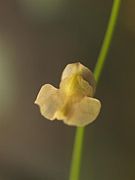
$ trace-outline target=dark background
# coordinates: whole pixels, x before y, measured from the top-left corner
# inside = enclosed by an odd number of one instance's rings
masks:
[[[33,103],[41,86],[46,83],[50,83],[58,87],[62,71],[67,63],[79,61],[93,70],[96,63],[110,13],[113,0],[73,0],[0,0],[0,180],[68,180],[69,169],[75,128],[67,126],[58,121],[52,122],[45,119],[40,115],[38,107]],[[135,85],[134,81],[135,71],[135,3],[133,0],[123,0],[119,17],[113,40],[110,49],[106,62],[97,90],[96,97],[102,101],[102,110],[97,120],[93,123],[86,127],[81,175],[81,180],[135,180],[135,101]]]

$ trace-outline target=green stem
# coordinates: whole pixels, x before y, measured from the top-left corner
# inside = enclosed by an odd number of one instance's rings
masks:
[[[97,83],[98,83],[106,58],[106,57],[108,53],[111,42],[113,35],[114,30],[115,28],[116,22],[118,15],[120,7],[121,1],[122,0],[114,0],[110,17],[109,21],[105,35],[100,52],[98,58],[97,63],[95,67],[94,74]],[[79,180],[80,172],[81,161],[82,155],[83,144],[85,128],[83,127],[79,127],[76,129],[75,140],[73,150],[71,165],[69,180]]]
[[[118,15],[120,7],[121,1],[122,0],[114,0],[112,8],[112,10],[109,21],[105,35],[102,45],[98,58],[95,68],[94,73],[95,78],[98,83],[103,67],[106,59],[106,57],[108,53],[111,42],[113,35],[113,34],[117,20]]]

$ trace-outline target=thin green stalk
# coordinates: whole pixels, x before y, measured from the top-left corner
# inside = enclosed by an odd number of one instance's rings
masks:
[[[98,83],[106,58],[106,57],[108,53],[112,38],[118,16],[119,11],[121,2],[121,0],[114,0],[109,21],[107,28],[102,45],[98,58],[97,63],[95,67],[94,74],[97,83]],[[71,165],[70,173],[69,178],[69,180],[79,180],[80,172],[81,161],[83,145],[84,135],[85,129],[84,127],[80,127],[76,129],[75,140],[73,150]]]

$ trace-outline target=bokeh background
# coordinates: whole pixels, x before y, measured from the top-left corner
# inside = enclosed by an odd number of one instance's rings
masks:
[[[40,115],[38,107],[33,103],[41,86],[46,83],[51,83],[57,87],[59,83],[61,74],[64,67],[69,63],[79,61],[93,70],[96,63],[99,51],[101,46],[112,5],[113,0],[73,0],[0,0],[0,180],[68,180],[68,176],[73,143],[74,139],[75,127],[69,127],[58,121],[52,122],[45,119]],[[131,180],[135,179],[135,81],[135,9],[135,2],[132,0],[123,0],[117,25],[114,36],[103,72],[98,86],[96,95],[102,102],[102,110],[97,120],[86,128],[82,166],[81,173],[81,180]]]

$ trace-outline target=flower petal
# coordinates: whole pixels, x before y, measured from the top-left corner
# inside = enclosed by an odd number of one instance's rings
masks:
[[[53,85],[47,84],[43,86],[42,86],[40,91],[35,102],[38,106],[39,105],[41,113],[44,117],[48,119],[53,120],[55,119],[55,114],[58,109],[59,109],[63,102],[62,101],[62,97],[59,92],[59,90],[52,86]]]
[[[61,80],[62,80],[68,77],[76,74],[77,75],[81,75],[84,80],[86,81],[92,86],[93,90],[93,94],[94,94],[96,86],[95,79],[92,72],[86,67],[80,63],[78,62],[76,63],[72,63],[67,65],[64,70],[62,74]]]
[[[94,98],[86,97],[85,97],[78,103],[77,103],[73,106],[71,111],[67,117],[68,118],[64,120],[65,123],[69,125],[78,126],[84,126],[94,121],[98,115],[100,111],[101,105],[100,101]]]
[[[65,92],[66,96],[72,96],[73,98],[74,99],[86,96],[90,96],[90,98],[93,94],[93,90],[92,86],[90,86],[88,82],[83,79],[82,76],[78,75],[74,75],[74,74],[62,80],[60,84],[60,89],[64,94]]]

